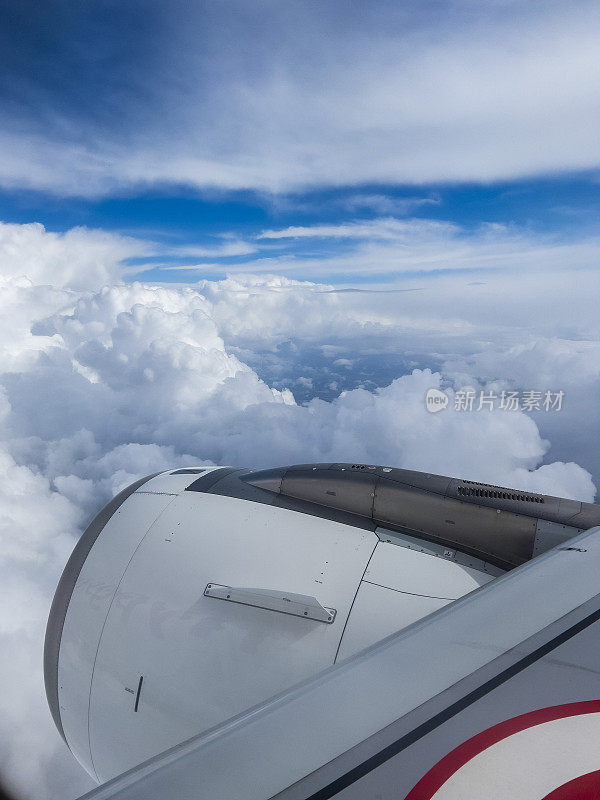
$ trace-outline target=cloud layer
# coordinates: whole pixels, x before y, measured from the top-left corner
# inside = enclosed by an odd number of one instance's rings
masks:
[[[64,1],[34,19],[24,16],[16,3],[6,18],[1,67],[8,78],[2,99],[6,114],[0,138],[0,182],[6,187],[30,187],[87,196],[153,183],[175,182],[202,187],[280,191],[309,186],[492,180],[569,170],[597,169],[600,160],[597,44],[600,22],[597,3],[589,2],[474,2],[467,0],[402,4],[378,1],[368,4],[294,2],[281,7],[270,0],[197,5],[179,2],[167,6],[148,0],[117,8],[102,3],[78,8]]]
[[[25,797],[67,799],[90,786],[53,730],[43,694],[41,660],[44,627],[52,593],[72,545],[89,518],[118,490],[141,475],[185,464],[229,464],[258,467],[306,461],[355,460],[427,470],[592,501],[595,491],[589,472],[577,465],[579,450],[568,446],[574,416],[534,417],[521,413],[427,413],[423,399],[428,388],[441,387],[451,392],[465,385],[544,388],[597,391],[600,360],[598,347],[583,337],[598,335],[590,289],[593,278],[582,272],[578,317],[548,319],[548,314],[561,309],[564,275],[538,288],[535,304],[526,297],[536,278],[524,278],[517,289],[523,308],[501,284],[406,286],[407,292],[336,292],[333,287],[276,276],[237,276],[188,288],[119,282],[120,263],[131,254],[130,240],[79,230],[60,237],[34,225],[0,227],[0,274],[3,284],[0,359],[0,594],[0,678],[9,689],[0,700],[0,768]],[[560,458],[548,459],[550,443],[540,431],[552,419],[549,438],[563,447]],[[581,401],[587,414],[592,406],[589,392]]]

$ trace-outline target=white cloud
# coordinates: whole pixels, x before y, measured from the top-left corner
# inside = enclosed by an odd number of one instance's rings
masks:
[[[257,248],[255,244],[227,234],[222,234],[219,238],[223,240],[216,244],[204,247],[196,246],[184,245],[177,247],[172,247],[162,250],[163,254],[171,255],[188,258],[221,258],[248,255],[256,252]],[[189,267],[170,267],[176,269],[184,269]]]
[[[240,257],[234,264],[215,260],[191,264],[166,266],[152,262],[134,267],[136,272],[156,266],[166,270],[185,270],[216,273],[283,275],[309,277],[319,281],[330,280],[340,275],[346,281],[353,279],[394,281],[404,274],[460,271],[487,272],[491,270],[551,272],[588,269],[596,265],[600,251],[600,238],[595,235],[582,235],[575,239],[552,233],[535,232],[515,225],[482,224],[472,230],[450,222],[420,218],[405,218],[382,217],[371,220],[349,220],[343,223],[306,225],[264,230],[256,234],[252,243],[234,243]],[[228,257],[234,253],[216,250],[210,254],[214,258]],[[140,241],[140,250],[159,246]],[[241,260],[246,251],[251,257]]]
[[[273,212],[277,214],[286,213],[309,213],[318,215],[335,211],[339,211],[353,215],[367,211],[383,216],[401,217],[406,216],[425,206],[435,206],[441,204],[441,197],[436,193],[431,192],[426,195],[402,195],[398,196],[382,193],[359,192],[349,194],[342,194],[338,196],[329,192],[324,198],[314,194],[307,196],[288,194],[283,195],[265,194],[261,196],[262,201]]]
[[[597,347],[575,342],[576,326],[595,335],[599,329],[590,274],[570,295],[579,302],[578,314],[562,322],[559,313],[570,278],[565,275],[540,283],[525,277],[516,288],[497,281],[475,286],[434,282],[423,292],[338,293],[331,287],[274,276],[239,276],[190,288],[113,283],[121,246],[128,254],[128,242],[83,231],[57,238],[32,225],[10,231],[11,251],[2,263],[3,279],[11,289],[2,295],[2,317],[9,343],[0,363],[0,540],[0,650],[5,691],[0,698],[0,766],[26,798],[72,797],[85,789],[85,780],[51,726],[43,695],[40,666],[43,630],[54,587],[75,538],[88,517],[124,485],[144,474],[184,464],[228,463],[257,467],[306,461],[357,460],[408,467],[592,500],[594,485],[558,428],[549,439],[562,441],[564,456],[547,464],[548,444],[533,419],[524,414],[428,414],[424,402],[425,391],[433,386],[459,385],[463,378],[478,384],[558,378],[597,387]],[[316,383],[310,354],[317,350],[328,366],[319,379],[335,385],[358,374],[360,359],[373,352],[384,362],[401,350],[408,364],[391,382],[371,391],[356,387],[327,402],[317,398],[298,406],[286,385],[306,391]],[[262,379],[246,361],[268,352],[283,379],[278,390]],[[550,331],[570,326],[572,339],[550,342],[543,334],[545,324]],[[514,346],[517,328],[539,333],[532,345]],[[55,269],[61,286],[47,286]],[[591,394],[584,404],[589,414],[595,408]]]
[[[557,272],[584,270],[596,265],[600,251],[600,238],[590,235],[568,240],[551,233],[533,232],[515,225],[483,224],[470,230],[451,222],[420,218],[379,217],[371,220],[352,219],[338,224],[319,224],[264,230],[244,240],[233,238],[226,232],[216,235],[216,245],[196,246],[161,244],[148,239],[77,227],[64,233],[49,232],[39,223],[24,225],[0,223],[0,284],[5,295],[4,302],[15,310],[25,296],[28,306],[21,305],[21,315],[16,329],[9,331],[7,320],[13,325],[16,315],[4,314],[0,320],[1,349],[21,351],[32,321],[29,312],[34,295],[37,299],[35,318],[42,318],[41,308],[63,308],[70,291],[73,303],[78,299],[73,291],[92,290],[117,283],[122,277],[151,269],[231,272],[234,276],[251,273],[244,281],[244,292],[248,292],[255,275],[271,276],[286,274],[292,278],[299,275],[320,280],[334,277],[396,280],[400,275],[449,271],[502,271]],[[217,260],[195,264],[173,264],[172,260],[206,256]],[[306,255],[302,247],[304,242],[310,242],[310,251]],[[235,264],[217,259],[237,258]]]
[[[600,479],[600,458],[594,445],[600,419],[595,398],[600,390],[600,335],[596,299],[600,290],[600,277],[596,271],[579,271],[575,277],[565,270],[559,272],[510,274],[490,273],[484,281],[471,281],[468,276],[439,277],[425,282],[417,278],[375,291],[341,292],[325,286],[276,279],[231,277],[225,281],[200,283],[201,291],[212,301],[213,315],[228,347],[280,385],[287,379],[290,386],[298,374],[312,379],[316,394],[334,380],[340,388],[356,386],[364,380],[365,370],[378,382],[390,380],[386,365],[397,353],[403,356],[397,363],[398,375],[417,367],[431,367],[442,372],[446,381],[458,388],[470,382],[513,389],[565,391],[566,399],[560,414],[535,414],[535,422],[552,446],[544,460],[577,460]],[[341,358],[354,361],[355,369],[336,368],[333,363]],[[299,392],[304,399],[312,394]]]
[[[428,240],[455,234],[459,232],[459,228],[451,223],[417,219],[403,220],[392,217],[380,217],[375,220],[361,221],[354,221],[344,224],[327,225],[319,224],[308,226],[293,226],[280,230],[266,230],[258,235],[257,239],[340,238],[378,240],[392,240],[398,243],[416,238],[417,235]]]
[[[83,228],[74,228],[64,233],[47,232],[42,224],[36,223],[25,225],[9,224],[0,222],[0,276],[5,279],[26,278],[36,285],[49,285],[74,289],[99,288],[106,283],[118,279],[122,260],[132,256],[138,256],[149,250],[149,246],[135,239]]]
[[[403,273],[426,273],[434,271],[477,270],[538,270],[549,271],[590,268],[596,264],[600,250],[600,241],[597,236],[582,236],[573,241],[559,239],[555,234],[533,233],[511,225],[485,224],[470,232],[450,222],[415,218],[411,219],[380,218],[367,221],[354,221],[333,225],[292,226],[284,229],[262,231],[258,240],[287,243],[310,239],[320,240],[321,244],[331,241],[331,245],[314,254],[305,255],[300,251],[273,253],[235,264],[235,272],[264,271],[330,278],[337,275],[386,276],[391,280]],[[335,240],[344,240],[348,245],[341,251]]]
[[[39,336],[32,336],[31,328],[39,320],[75,303],[80,296],[81,290],[94,290],[120,279],[123,260],[133,255],[142,255],[152,247],[148,243],[130,238],[77,227],[65,233],[48,232],[39,222],[26,225],[0,223],[0,290],[2,294],[2,312],[0,316],[0,370],[15,369],[30,359],[35,359],[41,349],[56,343],[56,333],[44,339]]]
[[[90,784],[77,765],[64,757],[46,706],[42,669],[42,658],[45,623],[49,609],[48,604],[82,521],[79,509],[50,487],[49,480],[24,466],[18,466],[0,445],[0,542],[1,608],[0,617],[0,677],[5,687],[0,704],[0,761],[4,778],[8,778],[24,797],[34,797],[73,796],[90,788]]]
[[[381,194],[358,193],[339,199],[339,205],[348,211],[354,212],[368,209],[379,215],[404,216],[423,206],[438,205],[441,201],[438,195],[423,197],[414,196],[402,197],[397,197]]]
[[[200,8],[179,9],[179,20],[170,20],[167,52],[150,73],[122,80],[123,114],[103,121],[81,120],[78,107],[69,107],[69,96],[55,109],[56,98],[48,98],[34,127],[24,108],[25,123],[17,113],[0,138],[0,179],[4,186],[29,186],[78,195],[93,195],[154,182],[176,182],[194,186],[275,191],[311,186],[494,180],[569,170],[597,169],[600,160],[597,44],[600,24],[595,2],[486,3],[452,2],[437,7],[389,8],[383,15],[377,2],[362,12],[361,21],[345,6],[275,8],[270,4],[253,4],[253,37],[243,24],[249,9],[242,2],[213,15]],[[28,123],[29,136],[25,139],[19,131]]]

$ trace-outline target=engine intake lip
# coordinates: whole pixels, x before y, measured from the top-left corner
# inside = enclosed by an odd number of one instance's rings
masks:
[[[58,672],[59,656],[63,627],[72,594],[83,566],[95,542],[113,515],[131,494],[148,481],[160,473],[154,473],[135,482],[124,489],[105,506],[95,517],[78,540],[64,569],[57,587],[51,607],[46,629],[44,648],[44,678],[47,701],[55,724],[62,738],[67,744],[60,713],[58,690]]]

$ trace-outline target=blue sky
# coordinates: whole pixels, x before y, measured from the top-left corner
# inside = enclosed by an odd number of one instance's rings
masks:
[[[600,146],[600,69],[595,38],[600,29],[600,12],[596,3],[449,0],[423,3],[255,2],[64,2],[5,3],[0,38],[2,124],[0,128],[0,219],[9,222],[42,222],[50,232],[82,226],[127,234],[140,241],[139,252],[125,262],[144,279],[174,282],[220,277],[229,271],[284,272],[291,277],[340,283],[393,282],[426,272],[425,279],[445,270],[523,269],[523,259],[506,253],[491,265],[472,263],[492,228],[504,248],[517,237],[530,264],[551,246],[590,241],[590,247],[565,267],[590,267],[597,253]],[[335,227],[379,220],[428,220],[451,224],[444,235],[473,249],[469,264],[455,254],[441,260],[445,238],[437,227],[438,250],[414,258],[414,270],[390,257],[392,247],[413,254],[423,243],[423,225],[393,236],[371,226],[342,234]],[[306,230],[327,224],[327,230]]]
[[[482,226],[493,224],[534,237],[551,236],[555,242],[572,242],[598,233],[600,215],[600,195],[597,176],[593,172],[559,177],[538,177],[484,185],[471,183],[406,186],[366,185],[317,189],[276,195],[247,191],[203,192],[187,186],[157,187],[150,191],[97,198],[63,197],[33,190],[0,192],[0,220],[13,223],[42,222],[48,231],[65,231],[80,224],[155,242],[155,254],[129,258],[126,265],[136,268],[135,278],[167,282],[219,278],[241,265],[264,271],[263,257],[287,255],[291,258],[323,258],[323,271],[303,274],[302,264],[289,268],[290,277],[354,283],[382,279],[371,275],[367,263],[361,272],[329,273],[327,256],[353,249],[357,241],[346,242],[333,235],[284,239],[265,251],[265,240],[255,253],[249,250],[265,230],[322,225],[337,226],[356,219],[373,222],[383,218],[446,221],[458,226],[465,237],[475,236]],[[225,244],[244,241],[250,246],[230,255],[218,252]],[[159,267],[181,267],[206,264],[197,269],[172,270]],[[391,273],[383,273],[383,280],[399,277]],[[360,241],[369,240],[368,232]]]

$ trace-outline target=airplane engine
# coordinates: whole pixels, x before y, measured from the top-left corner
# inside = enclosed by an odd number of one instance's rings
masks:
[[[47,628],[44,663],[47,697],[57,728],[80,763],[95,778],[102,782],[197,734],[218,725],[316,673],[445,606],[580,530],[597,523],[598,507],[420,473],[366,465],[318,464],[258,472],[234,468],[178,469],[147,477],[126,488],[97,515],[76,545],[56,591]]]

